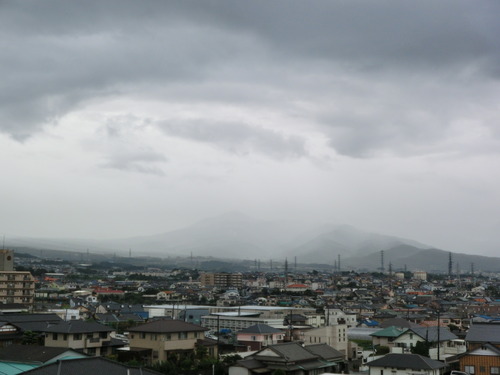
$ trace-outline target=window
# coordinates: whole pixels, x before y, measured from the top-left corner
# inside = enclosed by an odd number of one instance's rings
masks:
[[[107,332],[100,332],[99,335],[100,338],[105,339],[107,338]]]
[[[464,366],[464,371],[472,375],[476,374],[475,373],[475,367],[473,366],[468,365]]]
[[[480,371],[482,373],[484,373],[486,370],[485,366],[480,366],[479,372]]]
[[[82,334],[78,333],[76,334],[74,334],[73,337],[74,340],[81,340],[82,338]]]
[[[171,334],[169,333],[170,334],[166,334],[165,337],[166,340],[169,341],[171,340]]]
[[[500,367],[492,366],[490,368],[490,374],[493,375],[499,375],[500,373]]]
[[[181,332],[178,334],[178,338],[179,340],[186,339],[187,339],[187,332]]]
[[[56,341],[58,338],[58,334],[57,333],[53,333],[52,338],[52,339]]]
[[[63,340],[66,341],[67,341],[68,337],[68,335],[66,334],[63,335]]]
[[[86,336],[87,339],[93,338],[93,334],[91,333],[87,333]]]
[[[140,334],[140,338],[143,339],[147,338],[146,337],[146,333],[142,332]]]

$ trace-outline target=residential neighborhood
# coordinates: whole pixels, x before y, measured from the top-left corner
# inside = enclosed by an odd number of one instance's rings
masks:
[[[413,374],[444,375],[456,370],[472,375],[497,375],[500,367],[499,275],[449,275],[407,271],[396,273],[312,270],[221,272],[155,264],[127,268],[126,262],[104,265],[95,263],[83,265],[71,261],[34,257],[3,249],[1,255],[12,262],[1,262],[0,281],[5,294],[0,305],[0,371],[14,374],[34,371],[55,362],[74,361],[92,364],[91,358],[102,358],[132,368],[142,368],[166,374],[187,373],[247,375],[254,374],[320,374],[324,373]],[[9,276],[18,273],[30,280],[23,292],[30,303],[14,303],[9,298],[9,288],[15,289],[25,281],[9,280]],[[12,370],[12,363],[18,364],[16,371]]]

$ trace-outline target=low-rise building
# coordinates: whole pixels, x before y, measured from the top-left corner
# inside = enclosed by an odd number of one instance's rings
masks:
[[[153,363],[167,360],[172,356],[183,355],[194,352],[199,341],[205,338],[204,333],[208,329],[197,325],[178,320],[168,319],[158,319],[130,329],[129,340],[131,348],[149,349],[144,360],[149,363]],[[212,356],[217,356],[216,347],[212,346],[208,348],[208,354]]]

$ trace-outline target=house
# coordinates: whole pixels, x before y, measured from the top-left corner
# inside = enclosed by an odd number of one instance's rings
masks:
[[[296,342],[292,342],[272,345],[271,345],[244,359],[237,362],[237,364],[229,368],[229,375],[270,374],[277,370],[281,370],[286,374],[297,374],[306,375],[321,374],[327,372],[335,372],[339,373],[345,368],[343,360],[343,354],[325,344],[321,344],[304,347]]]
[[[437,375],[441,374],[446,365],[442,362],[430,359],[430,358],[415,354],[400,354],[392,353],[386,355],[383,357],[367,363],[369,370],[369,375],[413,375],[417,373],[420,375]]]
[[[114,346],[123,346],[123,344],[117,342],[113,343],[109,334],[115,330],[107,326],[94,322],[90,322],[75,320],[62,323],[51,325],[43,329],[45,336],[45,346],[70,348],[81,351],[86,354],[98,356],[112,354]]]
[[[392,352],[397,352],[401,353],[408,352],[420,342],[427,342],[429,345],[429,357],[433,359],[442,360],[447,357],[459,354],[466,351],[465,343],[454,334],[450,332],[448,328],[436,327],[414,327],[406,330],[392,341]]]
[[[468,344],[469,350],[473,350],[482,346],[486,343],[489,343],[498,348],[500,348],[500,323],[474,323],[469,329],[465,338],[465,339]]]
[[[15,344],[19,344],[22,342],[25,332],[41,332],[50,324],[57,324],[63,321],[61,318],[55,314],[9,314],[0,316],[0,348]]]
[[[380,330],[370,334],[372,338],[372,343],[375,347],[375,345],[386,346],[390,348],[395,346],[394,341],[409,329],[392,326],[387,328]]]
[[[129,329],[129,339],[131,348],[148,349],[145,360],[149,363],[154,363],[160,361],[165,361],[172,356],[181,356],[195,351],[199,339],[204,339],[204,332],[209,329],[197,325],[178,320],[168,319],[158,319],[133,328]],[[217,355],[216,347],[210,345],[208,352],[212,357]]]
[[[482,375],[480,374],[496,375],[500,374],[500,349],[492,344],[486,343],[465,353],[459,357],[459,369],[472,375]]]
[[[491,375],[500,374],[500,324],[496,323],[475,323],[470,328],[465,338],[468,345],[468,351],[458,356],[458,366],[461,371],[465,371],[472,375],[490,374]]]
[[[270,326],[265,324],[256,324],[241,330],[237,334],[237,339],[240,344],[245,345],[251,350],[259,350],[266,346],[283,342],[284,336],[284,332],[281,330]]]

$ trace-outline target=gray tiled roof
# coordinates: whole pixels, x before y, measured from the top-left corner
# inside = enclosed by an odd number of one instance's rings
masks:
[[[268,348],[274,351],[281,356],[285,360],[298,362],[301,361],[317,359],[317,356],[308,351],[303,347],[299,344],[295,342],[288,343],[278,344],[273,345],[269,345]],[[256,353],[256,358],[259,358],[259,353]]]
[[[79,333],[102,332],[110,332],[114,330],[109,327],[96,322],[90,322],[78,320],[70,320],[72,321],[62,322],[58,324],[50,325],[43,330],[44,332],[53,333]]]
[[[438,342],[438,326],[434,327],[415,327],[409,329],[424,339],[426,339],[430,342]],[[444,327],[439,327],[439,340],[440,342],[453,340],[459,338],[455,334],[451,333],[448,328]]]
[[[67,348],[50,347],[35,345],[10,345],[0,349],[0,360],[29,363],[44,363],[65,353],[69,355],[84,356],[84,355]]]
[[[332,347],[328,345],[323,343],[324,344],[305,345],[305,349],[314,354],[318,356],[322,359],[327,360],[343,359],[345,355]]]
[[[133,328],[128,329],[131,332],[143,332],[164,333],[187,332],[201,332],[209,330],[204,327],[186,322],[179,320],[161,319],[163,320],[158,320],[149,322]]]
[[[59,322],[64,321],[56,314],[51,313],[49,314],[12,314],[0,315],[0,321],[3,321],[11,323],[15,323],[38,322]]]
[[[465,338],[466,341],[471,342],[488,342],[496,344],[500,343],[500,324],[486,323],[487,324],[475,323],[469,329]]]
[[[370,367],[390,367],[403,369],[408,368],[414,370],[430,370],[437,369],[445,367],[445,364],[439,361],[433,360],[427,357],[415,354],[398,354],[392,353],[373,361],[366,363]]]

